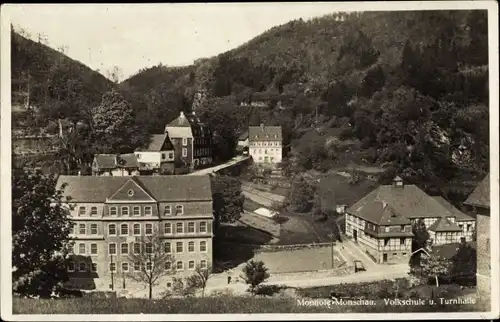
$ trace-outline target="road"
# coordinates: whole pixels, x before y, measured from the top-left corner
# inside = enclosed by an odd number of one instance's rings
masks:
[[[186,175],[205,175],[213,173],[218,171],[222,169],[240,162],[250,158],[249,156],[237,156],[227,162],[213,167],[207,168],[192,172]]]

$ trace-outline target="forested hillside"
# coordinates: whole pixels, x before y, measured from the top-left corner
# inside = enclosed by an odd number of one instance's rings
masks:
[[[336,133],[342,138],[360,141],[363,161],[385,166],[411,180],[432,187],[441,186],[465,169],[482,174],[488,167],[488,51],[486,11],[423,11],[419,12],[373,12],[329,15],[308,21],[297,20],[271,29],[242,46],[213,58],[200,60],[194,66],[178,69],[161,66],[142,71],[123,84],[124,90],[133,92],[154,115],[167,119],[181,109],[188,109],[196,92],[202,94],[197,109],[209,119],[223,117],[229,132],[241,133],[249,124],[263,123],[283,125],[287,143],[294,147],[293,154],[303,168],[324,168],[340,153],[326,143],[328,136],[321,133]],[[268,107],[239,107],[240,101],[267,101]],[[301,141],[302,134],[317,128],[323,130],[307,136],[307,143]],[[165,93],[164,97],[155,94],[156,99],[144,98],[152,93]],[[151,84],[145,87],[137,84]]]

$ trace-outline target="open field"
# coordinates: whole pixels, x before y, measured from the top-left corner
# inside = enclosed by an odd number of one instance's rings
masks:
[[[439,305],[405,306],[401,305],[395,306],[386,306],[383,300],[378,300],[375,305],[353,306],[317,306],[299,305],[298,299],[283,298],[247,297],[221,296],[217,297],[195,298],[172,298],[164,300],[128,299],[102,299],[84,298],[49,300],[42,300],[13,298],[13,314],[170,314],[181,313],[186,314],[219,313],[375,313],[420,312],[472,312],[477,308],[473,305]],[[321,318],[327,316],[317,316]]]
[[[322,174],[319,179],[319,192],[322,198],[323,205],[329,208],[335,209],[336,205],[340,205],[344,204],[350,206],[362,198],[367,194],[377,187],[377,183],[372,181],[364,180],[361,181],[356,184],[350,184],[349,179],[337,174]]]
[[[332,268],[332,247],[322,247],[320,248],[307,248],[274,252],[264,252],[255,254],[254,259],[263,261],[268,269],[270,273],[281,273],[300,272],[322,270]],[[334,250],[333,255],[333,262],[336,267],[344,262],[339,255]]]

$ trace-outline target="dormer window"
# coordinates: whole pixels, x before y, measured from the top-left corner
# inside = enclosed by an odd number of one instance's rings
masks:
[[[398,176],[396,176],[393,180],[393,185],[396,187],[403,187],[404,185],[402,178],[401,178]]]
[[[183,213],[183,206],[181,205],[176,205],[176,214],[178,215],[182,215]]]
[[[187,138],[182,138],[182,144],[183,146],[187,146],[188,142]]]

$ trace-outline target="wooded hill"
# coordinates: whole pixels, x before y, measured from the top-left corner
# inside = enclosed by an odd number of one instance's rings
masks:
[[[232,120],[232,131],[239,133],[250,124],[265,123],[283,125],[287,143],[291,142],[300,165],[305,168],[323,168],[337,153],[325,146],[326,137],[320,134],[309,136],[307,142],[301,142],[302,134],[314,128],[333,128],[340,131],[341,138],[360,140],[365,161],[388,166],[408,179],[435,185],[451,179],[464,168],[483,173],[488,169],[488,111],[488,66],[487,11],[422,11],[418,12],[372,12],[328,15],[308,21],[296,20],[269,30],[240,47],[212,58],[200,60],[193,66],[182,68],[159,66],[141,71],[122,84],[122,88],[142,97],[141,108],[155,111],[160,121],[156,129],[180,109],[188,109],[193,101],[193,94],[199,91],[201,99],[196,108],[201,112],[210,111],[209,120],[216,111],[224,111],[226,121]],[[266,101],[269,108],[238,107],[241,101]]]
[[[117,90],[133,110],[130,114],[140,132],[157,133],[182,110],[187,111],[195,103],[197,113],[213,126],[220,137],[230,139],[226,146],[218,146],[218,154],[229,157],[233,152],[235,138],[251,124],[283,125],[285,144],[291,144],[296,165],[303,169],[326,169],[342,154],[335,145],[325,144],[330,133],[336,133],[340,138],[359,142],[361,153],[358,161],[382,165],[411,181],[437,189],[467,169],[482,175],[488,169],[489,137],[487,11],[455,11],[387,12],[371,12],[329,15],[307,21],[297,20],[272,28],[239,47],[215,57],[197,60],[192,66],[176,68],[161,65],[142,70],[117,86]],[[243,102],[264,101],[264,107],[239,106]],[[105,81],[90,81],[96,89],[104,88]],[[85,85],[79,89],[81,93],[93,92]],[[92,78],[82,77],[84,85]],[[71,75],[71,68],[62,74]],[[75,99],[68,95],[67,103]],[[43,70],[52,70],[48,64]]]

